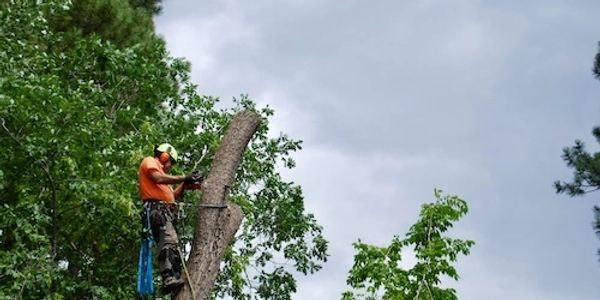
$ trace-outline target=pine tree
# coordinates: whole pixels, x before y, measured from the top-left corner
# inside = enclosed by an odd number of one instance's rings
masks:
[[[574,146],[564,148],[562,157],[568,167],[574,169],[573,180],[569,182],[556,181],[554,184],[557,193],[565,193],[572,197],[585,195],[585,194],[596,191],[600,189],[600,152],[592,153],[588,152],[585,148],[585,144],[581,140],[576,140]],[[593,209],[595,218],[593,225],[595,231],[600,237],[600,207],[596,205]],[[600,51],[596,54],[592,71],[596,78],[600,80]],[[600,127],[593,127],[592,134],[600,144]],[[600,255],[600,248],[597,253]]]

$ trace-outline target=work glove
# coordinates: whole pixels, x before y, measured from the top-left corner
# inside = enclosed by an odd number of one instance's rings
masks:
[[[203,180],[203,176],[199,171],[195,171],[187,175],[186,176],[184,182],[184,183],[189,185],[194,184],[196,184],[202,181]]]

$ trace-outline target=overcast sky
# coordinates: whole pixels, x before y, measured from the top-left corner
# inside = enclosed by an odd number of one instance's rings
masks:
[[[581,138],[591,151],[599,151],[590,129],[600,123],[600,84],[591,73],[593,58],[598,49],[600,1],[473,1],[462,0],[362,1],[304,0],[268,1],[200,1],[166,0],[163,12],[156,20],[157,31],[164,37],[172,55],[192,61],[192,77],[202,93],[219,97],[226,103],[241,93],[275,109],[272,126],[274,135],[283,132],[304,141],[303,150],[295,155],[298,167],[284,175],[303,186],[307,210],[315,214],[330,241],[330,259],[318,274],[299,278],[298,292],[293,299],[339,299],[355,254],[351,244],[358,239],[383,246],[396,234],[404,235],[417,218],[421,203],[434,201],[433,191],[436,187],[469,201],[470,213],[453,228],[452,235],[477,241],[470,256],[461,257],[457,266],[462,280],[445,284],[457,289],[460,300],[505,299],[593,300],[600,299],[600,265],[596,252],[600,244],[591,227],[593,204],[599,204],[598,193],[578,198],[554,194],[553,181],[573,178],[561,158],[562,148]]]

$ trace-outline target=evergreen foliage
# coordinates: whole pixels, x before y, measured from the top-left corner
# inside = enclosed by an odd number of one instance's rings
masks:
[[[592,68],[593,73],[597,79],[600,79],[600,50],[595,56],[594,64],[593,69]],[[599,44],[599,49],[600,47],[600,42]]]
[[[342,296],[344,300],[358,299],[431,300],[457,300],[456,292],[453,288],[440,288],[442,274],[458,281],[459,276],[452,263],[456,261],[459,255],[468,255],[471,247],[474,245],[474,241],[457,239],[445,236],[445,232],[468,211],[467,203],[456,196],[443,195],[440,190],[435,190],[436,201],[422,206],[420,217],[403,239],[396,235],[389,246],[382,247],[366,244],[359,241],[353,244],[358,253],[354,256],[354,264],[349,273],[347,282],[353,290],[344,292]],[[411,268],[403,268],[400,264],[402,257],[402,250],[407,247],[412,248],[417,263]]]
[[[259,108],[245,95],[234,101],[234,109],[215,109],[216,98],[198,94],[189,76],[190,64],[184,60],[169,57],[163,41],[154,35],[150,16],[158,11],[157,1],[51,1],[4,1],[0,3],[0,141],[3,149],[0,162],[0,206],[3,212],[0,221],[0,299],[135,299],[135,283],[140,235],[139,213],[141,205],[137,195],[137,169],[142,158],[152,154],[153,144],[169,141],[183,154],[182,162],[172,170],[176,174],[196,168],[207,170],[227,126],[234,113],[242,109],[254,109],[262,116],[263,122],[245,154],[231,193],[231,200],[241,205],[246,215],[236,242],[228,252],[215,295],[229,295],[236,299],[270,298],[276,290],[279,299],[288,299],[295,288],[295,280],[290,272],[312,273],[320,268],[319,263],[327,259],[327,243],[315,218],[304,211],[302,191],[298,185],[283,180],[277,171],[278,166],[295,167],[290,155],[301,148],[301,142],[282,135],[273,139],[268,136],[268,119],[274,112],[269,108]],[[195,210],[200,195],[187,193],[182,212],[189,217],[181,221],[179,230],[182,242],[189,242],[193,231]],[[280,268],[279,258],[289,263]],[[248,278],[248,270],[259,270]]]
[[[109,41],[114,45],[120,48],[139,44],[148,46],[158,41],[154,34],[153,16],[160,11],[159,1],[151,0],[78,0],[73,2],[70,9],[61,14],[54,15],[49,19],[52,30],[56,32],[62,32],[67,46],[71,46],[81,38],[91,35],[96,35],[105,41]]]
[[[557,181],[554,184],[557,193],[565,193],[572,197],[576,196],[580,196],[600,189],[600,152],[592,153],[588,152],[585,148],[585,144],[581,140],[576,140],[574,146],[564,148],[562,157],[569,168],[573,169],[573,179],[571,182]],[[593,229],[600,238],[600,207],[596,205],[593,209],[595,219],[593,223]],[[600,80],[600,50],[595,57],[594,64],[592,70],[595,77]],[[592,134],[600,144],[600,127],[593,127]],[[600,257],[600,248],[597,253]]]

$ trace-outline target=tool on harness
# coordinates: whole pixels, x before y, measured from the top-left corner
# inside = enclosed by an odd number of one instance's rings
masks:
[[[151,233],[150,216],[150,212],[148,207],[145,207],[141,215],[143,227],[142,229],[142,233],[138,264],[137,291],[141,296],[148,296],[154,294],[153,265],[153,261],[152,246],[154,241]]]

